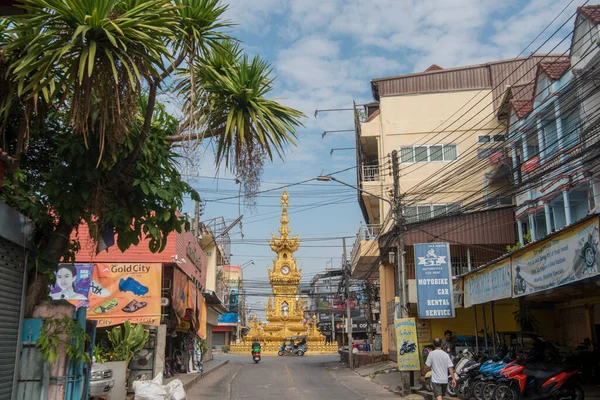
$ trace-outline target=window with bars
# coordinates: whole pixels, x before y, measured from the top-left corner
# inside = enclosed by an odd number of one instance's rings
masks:
[[[431,161],[444,162],[448,162],[458,160],[458,155],[457,146],[453,144],[449,144],[445,145],[425,145],[401,147],[400,152],[401,163],[429,162]]]
[[[460,203],[450,203],[446,204],[422,204],[404,207],[404,216],[407,223],[411,223],[451,215],[460,212]]]

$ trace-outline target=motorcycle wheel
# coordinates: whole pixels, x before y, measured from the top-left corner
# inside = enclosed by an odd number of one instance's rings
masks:
[[[506,384],[502,383],[504,384],[497,385],[497,386],[493,394],[493,398],[499,400],[517,400],[519,399],[519,395],[510,385]]]
[[[283,356],[284,354],[284,352],[283,351],[279,351],[278,354],[279,356]]]
[[[572,400],[584,400],[584,391],[581,385],[577,383],[572,383],[565,387],[553,396],[553,400],[557,400],[564,399],[568,398]]]
[[[473,387],[473,397],[474,395],[477,400],[484,400],[483,397],[482,393],[483,387],[486,383],[487,382],[479,381],[475,383]]]
[[[483,400],[494,400],[494,393],[498,385],[495,382],[491,382],[483,386],[482,393]]]
[[[260,361],[257,359],[255,359],[254,362],[257,363]]]
[[[447,394],[452,397],[457,397],[456,388],[457,387],[453,388],[451,384],[451,379],[448,383],[447,388]]]
[[[473,395],[473,385],[472,385],[470,380],[466,379],[468,380],[462,380],[458,382],[457,381],[456,393],[457,397],[458,397],[463,400],[465,400],[470,399]]]
[[[304,351],[300,350],[297,352],[298,357],[299,356],[303,356],[304,355]]]
[[[431,379],[426,379],[424,383],[425,385],[425,389],[430,392],[433,392],[433,389],[431,383]]]
[[[400,351],[400,355],[404,355],[404,350],[401,349]]]

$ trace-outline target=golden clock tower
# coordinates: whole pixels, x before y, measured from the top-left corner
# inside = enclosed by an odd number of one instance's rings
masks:
[[[280,219],[279,236],[271,234],[270,247],[276,254],[272,268],[268,268],[268,277],[272,290],[272,296],[269,297],[266,309],[266,315],[267,323],[259,322],[256,318],[250,322],[250,330],[247,336],[246,345],[256,337],[262,342],[264,352],[276,352],[285,338],[306,335],[309,352],[337,352],[337,344],[325,344],[325,338],[317,329],[315,316],[309,321],[304,321],[304,305],[298,291],[302,269],[297,267],[293,254],[300,246],[298,235],[290,236],[289,220],[288,216],[289,198],[285,188],[281,198],[282,215]],[[244,345],[230,347],[232,351],[248,351],[249,347]]]

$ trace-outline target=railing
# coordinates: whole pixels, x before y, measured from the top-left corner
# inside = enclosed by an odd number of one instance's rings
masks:
[[[355,241],[352,248],[350,256],[351,256],[350,260],[354,262],[356,254],[360,251],[360,243],[363,241],[372,241],[376,240],[381,232],[381,225],[377,224],[361,225]]]
[[[379,165],[363,165],[362,168],[362,180],[371,182],[380,180],[379,171]]]
[[[512,196],[495,196],[491,197],[489,197],[485,200],[486,208],[490,208],[509,205],[513,205],[513,200]]]

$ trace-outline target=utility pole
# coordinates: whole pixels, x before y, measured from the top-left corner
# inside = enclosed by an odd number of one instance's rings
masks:
[[[393,190],[393,208],[392,213],[394,217],[394,228],[396,231],[396,268],[398,280],[398,284],[401,300],[401,317],[408,317],[407,308],[408,301],[407,297],[406,274],[404,259],[404,245],[403,236],[401,231],[402,221],[402,210],[399,179],[400,177],[398,153],[395,149],[392,153]]]
[[[347,330],[348,334],[349,354],[349,363],[350,369],[354,369],[353,361],[352,344],[352,322],[351,315],[350,292],[350,274],[351,276],[350,266],[347,261],[346,242],[345,238],[343,238],[343,264],[345,273],[346,301],[346,308],[348,329]]]

